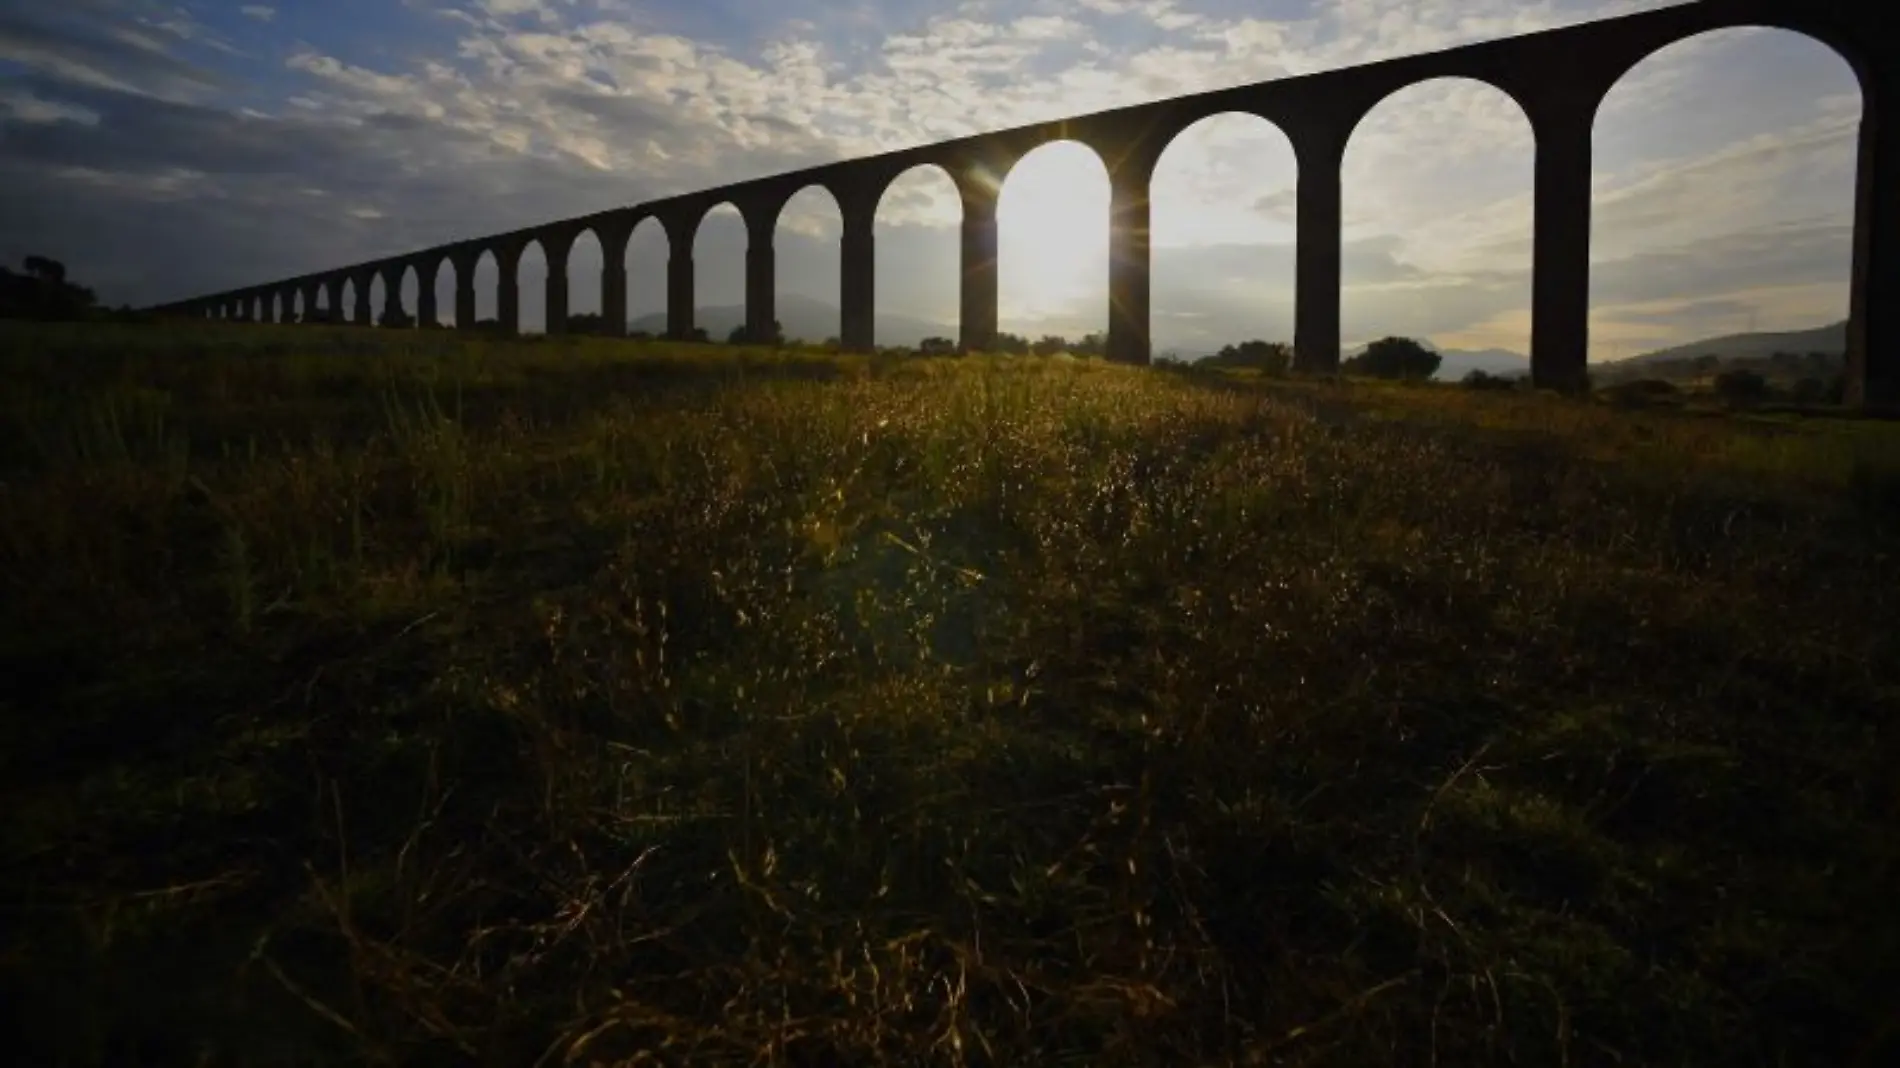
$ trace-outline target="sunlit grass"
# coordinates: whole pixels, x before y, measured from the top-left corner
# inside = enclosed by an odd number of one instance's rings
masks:
[[[1843,420],[1789,424],[1627,411],[1557,397],[1193,375],[1036,357],[913,360],[564,339],[517,343],[364,329],[6,327],[0,493],[0,756],[5,762],[4,997],[33,1063],[549,1063],[836,1064],[1881,1063],[1893,1049],[1895,766],[1896,427]]]

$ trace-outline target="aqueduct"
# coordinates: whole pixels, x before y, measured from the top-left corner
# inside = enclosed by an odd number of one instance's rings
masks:
[[[1173,137],[1206,116],[1250,112],[1278,126],[1293,146],[1298,171],[1294,350],[1298,367],[1316,372],[1337,369],[1341,345],[1342,158],[1354,126],[1383,99],[1414,84],[1442,77],[1470,78],[1494,86],[1518,102],[1535,139],[1531,364],[1535,385],[1573,391],[1586,383],[1590,264],[1592,135],[1598,105],[1623,74],[1660,49],[1707,31],[1738,27],[1778,28],[1811,37],[1836,51],[1856,73],[1862,98],[1847,339],[1848,403],[1900,409],[1900,135],[1880,129],[1882,117],[1900,108],[1900,52],[1878,28],[1880,5],[1860,0],[1692,0],[1677,6],[1417,55],[1132,106],[815,167],[169,304],[153,310],[178,315],[273,320],[298,303],[311,310],[322,290],[332,311],[341,311],[345,283],[353,290],[349,320],[372,322],[371,286],[380,277],[386,314],[407,315],[401,301],[403,276],[413,268],[418,278],[415,322],[439,326],[433,280],[445,261],[455,272],[455,323],[475,323],[475,264],[487,252],[499,265],[498,321],[504,333],[519,329],[519,291],[515,268],[528,245],[538,244],[547,259],[546,304],[549,332],[565,330],[568,305],[567,257],[577,237],[591,231],[603,249],[601,309],[608,324],[627,323],[626,246],[635,227],[650,217],[662,225],[670,251],[666,273],[667,334],[684,338],[694,328],[694,238],[705,214],[724,203],[738,208],[749,236],[745,267],[746,322],[756,336],[768,335],[775,316],[774,224],[787,200],[812,185],[829,191],[842,214],[841,339],[848,350],[872,348],[875,295],[873,221],[885,187],[914,166],[935,165],[952,176],[962,203],[959,345],[968,350],[990,349],[997,332],[997,204],[1003,179],[1017,160],[1044,143],[1067,138],[1091,147],[1107,167],[1111,188],[1108,356],[1142,364],[1150,358],[1149,185],[1154,166]]]

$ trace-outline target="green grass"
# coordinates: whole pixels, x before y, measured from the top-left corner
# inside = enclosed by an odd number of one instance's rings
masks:
[[[1554,397],[1172,373],[1049,358],[904,359],[294,327],[4,328],[0,349],[0,807],[1,999],[17,1054],[32,1064],[656,1064],[733,1065],[1882,1064],[1900,1050],[1899,768],[1900,426],[1834,418],[1784,423],[1627,411]]]

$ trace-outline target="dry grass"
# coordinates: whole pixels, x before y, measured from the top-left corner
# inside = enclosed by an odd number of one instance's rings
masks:
[[[1180,375],[1050,359],[874,360],[584,342],[499,343],[340,328],[8,329],[0,338],[8,391],[0,460],[0,751],[6,774],[0,995],[28,1061],[49,1064],[1877,1064],[1895,1053],[1896,683],[1895,428],[1821,420],[1790,427],[1610,410],[1553,398]]]

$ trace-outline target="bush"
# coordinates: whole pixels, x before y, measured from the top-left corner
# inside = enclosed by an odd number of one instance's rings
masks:
[[[1612,404],[1627,407],[1644,407],[1679,396],[1680,391],[1674,383],[1660,379],[1639,379],[1610,385],[1601,391],[1602,396]]]
[[[1441,356],[1413,339],[1400,337],[1386,337],[1374,342],[1362,353],[1345,361],[1343,368],[1347,373],[1386,378],[1424,380],[1435,374],[1442,360]]]
[[[1468,389],[1484,391],[1507,391],[1516,389],[1519,381],[1516,377],[1490,374],[1480,369],[1474,369],[1461,380],[1461,385]]]
[[[1754,403],[1764,399],[1770,394],[1768,382],[1764,377],[1753,371],[1737,368],[1719,372],[1713,380],[1712,385],[1716,395],[1735,403]]]

